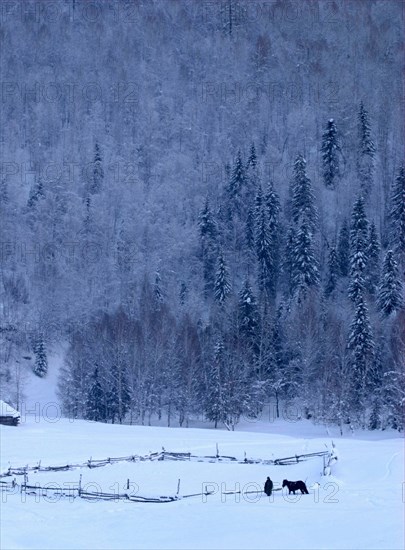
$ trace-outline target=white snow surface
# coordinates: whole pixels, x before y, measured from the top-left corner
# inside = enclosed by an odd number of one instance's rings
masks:
[[[337,460],[332,466],[332,476],[322,477],[322,457],[289,466],[271,466],[259,464],[188,462],[126,462],[95,469],[86,468],[54,473],[28,473],[29,484],[55,483],[63,487],[68,483],[77,483],[82,473],[82,488],[124,493],[127,479],[131,481],[131,492],[145,496],[175,495],[180,477],[180,496],[200,492],[208,484],[215,494],[207,497],[198,496],[162,504],[115,501],[90,502],[77,498],[73,500],[31,496],[18,493],[2,494],[0,549],[202,549],[209,548],[232,549],[399,549],[404,547],[404,446],[403,439],[392,434],[390,438],[356,439],[352,437],[335,439]],[[36,465],[41,459],[41,465],[64,465],[68,463],[160,451],[162,446],[168,451],[189,451],[197,455],[215,455],[218,443],[220,455],[231,455],[240,458],[275,458],[332,449],[332,439],[319,429],[305,433],[306,423],[255,423],[253,431],[228,432],[220,430],[109,425],[68,419],[25,416],[20,427],[0,426],[1,445],[0,468],[2,473],[11,466]],[[246,492],[262,488],[268,474],[279,488],[283,479],[306,481],[310,494],[292,497],[279,490],[269,497]],[[224,491],[240,488],[243,495],[224,495]],[[300,425],[302,434],[297,434]]]

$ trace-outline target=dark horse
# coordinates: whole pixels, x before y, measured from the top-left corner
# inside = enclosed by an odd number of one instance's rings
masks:
[[[290,495],[291,493],[295,494],[295,490],[296,491],[300,490],[302,494],[309,494],[308,490],[305,483],[302,481],[289,481],[285,479],[284,478],[282,485],[283,488],[287,486]]]

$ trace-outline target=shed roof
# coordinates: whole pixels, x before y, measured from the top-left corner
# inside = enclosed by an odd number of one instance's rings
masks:
[[[0,416],[3,417],[11,417],[15,418],[20,417],[20,413],[12,407],[12,406],[1,400],[0,401]]]

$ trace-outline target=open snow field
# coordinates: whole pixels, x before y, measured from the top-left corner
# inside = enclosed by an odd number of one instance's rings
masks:
[[[137,503],[121,501],[90,501],[3,493],[1,505],[1,549],[59,549],[202,548],[241,549],[249,548],[308,549],[399,549],[404,547],[404,441],[393,433],[392,438],[378,439],[334,438],[339,458],[329,477],[322,477],[322,458],[318,457],[292,466],[271,466],[259,464],[153,461],[115,464],[95,469],[86,468],[54,473],[29,473],[29,484],[56,483],[64,488],[69,483],[77,483],[82,473],[82,486],[90,491],[125,492],[127,480],[131,482],[130,493],[145,496],[175,496],[180,477],[180,496],[200,492],[207,484],[214,494],[194,497],[167,503]],[[221,455],[253,458],[272,459],[331,448],[331,438],[313,427],[305,435],[306,423],[255,423],[251,432],[111,425],[63,419],[53,422],[27,416],[19,427],[1,427],[1,473],[12,467],[28,465],[63,465],[68,463],[160,451],[162,446],[168,451],[190,451],[196,455],[215,455],[217,443]],[[311,494],[293,497],[277,490],[270,498],[250,492],[262,488],[268,474],[278,487],[283,479],[306,480]],[[225,495],[224,491],[240,489],[243,494]],[[22,476],[16,476],[17,483],[22,483]],[[302,436],[297,435],[301,425]]]

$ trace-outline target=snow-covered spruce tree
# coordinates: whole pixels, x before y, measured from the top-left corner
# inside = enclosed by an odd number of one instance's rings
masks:
[[[255,229],[255,244],[258,266],[258,286],[261,291],[269,290],[272,273],[272,268],[273,260],[271,254],[271,241],[267,213],[260,188],[257,198],[256,196],[256,212]]]
[[[224,364],[224,358],[225,350],[222,338],[219,338],[215,345],[214,350],[213,359],[208,367],[207,378],[205,385],[205,394],[203,399],[204,403],[204,413],[208,420],[213,421],[216,429],[219,422],[224,421],[224,406],[222,392],[221,373],[223,372]]]
[[[225,261],[224,256],[222,248],[219,253],[217,264],[217,268],[215,276],[214,291],[214,297],[216,302],[221,306],[225,303],[231,291],[231,286],[229,272],[227,265]]]
[[[383,316],[388,316],[400,310],[403,305],[402,284],[398,272],[398,266],[392,250],[388,250],[383,263],[382,273],[378,290],[377,301],[378,307]]]
[[[328,272],[326,284],[325,289],[325,294],[327,297],[331,296],[334,291],[336,287],[339,275],[339,262],[337,252],[335,246],[331,246],[328,259]]]
[[[358,117],[358,126],[359,148],[361,154],[371,156],[369,157],[374,157],[376,151],[374,142],[371,137],[371,130],[368,113],[364,106],[364,104],[361,100]]]
[[[368,195],[373,183],[374,159],[376,150],[371,135],[371,130],[368,113],[364,106],[363,102],[361,102],[358,117],[358,149],[357,168],[359,180],[363,191]]]
[[[251,206],[248,211],[246,220],[245,229],[245,241],[247,252],[250,256],[253,251],[254,253],[255,245],[255,221],[254,210]]]
[[[83,220],[83,230],[85,234],[85,235],[89,235],[91,232],[93,224],[93,215],[91,198],[88,194],[84,200],[84,208],[85,210]]]
[[[331,189],[335,189],[338,180],[340,176],[339,157],[339,153],[341,153],[341,149],[336,126],[334,119],[329,119],[326,129],[322,137],[322,146],[321,146],[323,170],[323,180],[326,187]]]
[[[358,297],[359,293],[363,294],[365,287],[365,272],[367,265],[368,222],[366,217],[363,198],[359,197],[354,205],[351,219],[350,238],[350,274],[349,297],[355,304]]]
[[[357,300],[354,317],[350,326],[350,330],[348,340],[348,347],[351,353],[350,361],[352,386],[351,391],[351,405],[353,409],[364,414],[366,409],[366,400],[367,380],[371,370],[375,348],[368,311],[365,301],[361,293]]]
[[[342,277],[346,277],[349,275],[350,267],[350,236],[349,227],[346,219],[344,219],[342,226],[339,233],[338,243],[337,247],[337,251],[339,270],[339,275]]]
[[[241,193],[245,183],[246,179],[245,168],[244,169],[241,153],[239,149],[236,159],[235,164],[231,176],[228,187],[228,193],[231,200],[236,198]]]
[[[44,341],[42,334],[39,334],[34,344],[35,362],[33,368],[33,372],[39,377],[45,377],[48,371],[48,362],[45,348]]]
[[[267,213],[269,238],[270,238],[270,253],[271,258],[270,279],[269,284],[270,290],[274,296],[277,289],[277,285],[280,266],[280,218],[279,220],[280,212],[280,202],[278,194],[275,191],[271,183],[264,196],[264,203]]]
[[[399,170],[394,182],[391,195],[391,201],[389,214],[390,222],[390,236],[391,248],[399,253],[399,257],[405,257],[405,167],[402,165]]]
[[[210,208],[208,198],[207,198],[204,206],[199,215],[198,223],[199,227],[201,250],[201,258],[203,265],[204,289],[206,298],[212,291],[214,287],[217,240],[218,231],[216,222]]]
[[[36,205],[39,200],[45,198],[45,192],[42,180],[40,177],[34,185],[30,191],[29,197],[28,199],[27,206],[29,209],[33,209]]]
[[[247,170],[251,168],[254,170],[257,168],[257,156],[255,146],[253,142],[251,145],[249,156],[247,160],[246,167]]]
[[[286,238],[285,245],[284,253],[282,261],[282,268],[285,291],[287,294],[291,295],[293,291],[293,277],[294,257],[294,253],[296,238],[296,232],[294,227],[290,226],[288,229]]]
[[[99,370],[96,365],[88,390],[86,402],[86,417],[88,420],[101,421],[105,421],[106,419],[105,394],[102,388],[101,383],[99,377]]]
[[[102,157],[100,147],[97,141],[95,147],[93,167],[92,180],[90,184],[90,193],[95,194],[100,193],[103,185],[104,176],[104,172],[102,164]]]
[[[306,172],[306,160],[301,154],[297,156],[294,164],[292,188],[292,219],[297,225],[301,219],[305,218],[307,222],[309,230],[313,232],[317,226],[318,218],[318,213],[315,204],[315,199],[312,188],[311,182]]]
[[[372,405],[371,413],[370,415],[368,427],[371,430],[376,430],[381,428],[381,405],[379,400],[378,399],[374,399]]]
[[[319,286],[319,272],[318,263],[314,249],[313,236],[309,222],[305,217],[302,221],[297,233],[294,245],[293,254],[292,276],[293,290],[299,300],[305,295],[308,288]]]
[[[258,161],[255,146],[252,142],[249,155],[246,163],[245,170],[245,183],[243,188],[244,192],[241,197],[241,200],[251,202],[251,197],[253,196],[260,181],[260,176],[259,172]]]
[[[240,336],[245,342],[249,348],[254,347],[256,343],[259,323],[259,315],[257,302],[248,279],[247,277],[239,294],[238,312]]]
[[[376,227],[374,222],[372,222],[370,228],[367,246],[367,259],[366,282],[367,290],[374,296],[380,274],[380,253],[381,249]]]

